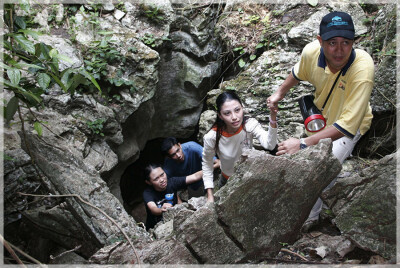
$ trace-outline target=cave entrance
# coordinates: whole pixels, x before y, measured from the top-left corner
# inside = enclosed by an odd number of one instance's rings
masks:
[[[153,163],[162,165],[164,158],[161,153],[161,144],[165,137],[147,141],[147,142],[138,159],[133,163],[127,167],[121,177],[120,184],[120,188],[125,210],[134,218],[136,222],[143,222],[145,225],[146,219],[146,211],[142,196],[144,190],[146,186],[144,179],[144,169],[148,164]],[[179,143],[184,143],[188,141],[193,141],[197,142],[197,130],[190,138],[184,139],[176,137]]]

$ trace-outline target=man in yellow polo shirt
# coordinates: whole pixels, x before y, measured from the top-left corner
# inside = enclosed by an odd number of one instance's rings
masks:
[[[277,155],[292,154],[308,146],[317,144],[322,139],[330,137],[333,141],[333,153],[341,163],[350,155],[355,145],[362,135],[369,129],[372,119],[372,112],[369,102],[374,80],[374,63],[369,54],[362,50],[353,48],[354,37],[355,33],[354,26],[351,16],[344,12],[334,11],[324,16],[321,21],[319,34],[316,40],[306,45],[303,50],[300,61],[293,67],[291,73],[274,94],[267,99],[269,109],[278,111],[278,102],[283,99],[287,92],[301,81],[308,81],[315,87],[314,98],[314,103],[320,110],[326,101],[322,114],[326,120],[326,127],[322,130],[313,134],[307,132],[308,137],[303,139],[290,138],[278,144],[278,150]],[[303,231],[307,231],[318,222],[319,216],[322,206],[322,200],[318,199],[311,212],[307,221],[303,226]],[[335,180],[326,188],[333,187]],[[332,94],[328,95],[332,88]]]

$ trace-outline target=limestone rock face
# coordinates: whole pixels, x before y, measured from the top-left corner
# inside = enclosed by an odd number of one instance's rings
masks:
[[[118,219],[118,224],[129,236],[135,243],[149,241],[150,238],[147,232],[137,226],[133,218],[129,216],[115,196],[111,194],[105,182],[102,180],[97,172],[84,164],[82,160],[76,158],[73,150],[62,145],[56,146],[50,146],[44,143],[35,135],[25,135],[23,144],[30,144],[29,149],[38,166],[42,173],[42,179],[46,181],[52,188],[53,194],[62,195],[76,195],[91,205],[91,206],[73,197],[66,198],[66,202],[72,214],[90,236],[93,244],[97,247],[111,244],[114,240],[122,235],[118,227],[113,222],[106,218],[105,213],[110,217],[114,219]]]
[[[106,32],[122,59],[108,64],[105,80],[120,77],[135,87],[121,89],[112,101],[78,91],[72,96],[55,86],[43,93],[44,109],[29,111],[21,106],[21,115],[25,120],[25,133],[21,132],[21,121],[17,115],[3,131],[5,160],[4,165],[5,229],[12,232],[11,225],[18,225],[24,210],[38,226],[51,217],[58,218],[59,210],[54,208],[60,199],[48,198],[43,202],[47,211],[36,211],[36,198],[20,196],[16,192],[39,194],[77,194],[105,212],[118,222],[134,241],[142,261],[148,263],[238,263],[275,255],[280,243],[292,241],[318,195],[340,169],[329,154],[329,144],[325,142],[289,157],[275,157],[256,150],[245,155],[227,185],[217,193],[215,206],[183,207],[164,219],[172,221],[154,244],[149,234],[137,226],[136,221],[124,210],[120,187],[121,174],[137,160],[148,141],[167,136],[192,137],[200,126],[198,140],[208,131],[215,118],[214,104],[217,94],[226,89],[235,89],[243,100],[246,114],[257,119],[264,127],[268,127],[268,111],[264,102],[281,84],[299,58],[304,43],[312,40],[316,33],[316,23],[326,11],[335,9],[347,11],[354,17],[358,39],[355,46],[366,50],[377,59],[375,84],[371,100],[374,116],[371,131],[359,143],[357,152],[376,157],[392,153],[396,148],[395,106],[396,90],[395,46],[396,42],[396,5],[385,4],[378,8],[372,27],[366,27],[362,22],[372,18],[357,3],[321,3],[314,8],[298,0],[283,4],[264,4],[257,6],[268,19],[260,18],[273,32],[268,36],[262,36],[263,47],[254,52],[255,60],[249,61],[246,53],[239,58],[247,61],[244,67],[237,68],[239,56],[232,62],[224,62],[224,55],[240,52],[224,51],[219,31],[223,30],[225,15],[235,12],[238,18],[242,15],[234,2],[188,6],[166,0],[103,4],[101,17],[95,27],[91,21],[91,4],[84,5],[69,19],[66,5],[59,4],[54,15],[49,7],[41,5],[37,14],[20,14],[34,17],[40,30],[46,32],[36,41],[43,41],[70,58],[71,62],[60,61],[60,71],[68,67],[83,68],[86,49],[93,43],[100,43]],[[363,173],[339,181],[334,195],[326,199],[337,215],[336,223],[355,245],[391,258],[395,249],[393,210],[395,206],[394,187],[394,160],[386,159],[378,163],[383,167],[368,170],[373,176]],[[97,210],[69,196],[65,200],[68,211],[68,220],[75,219],[76,229],[81,228],[92,245],[82,249],[86,256],[101,248],[92,258],[92,263],[132,263],[134,252],[124,247],[119,229]],[[304,135],[304,127],[297,103],[298,97],[313,92],[312,84],[301,83],[280,102],[278,140]],[[164,19],[156,22],[145,12],[154,10],[155,6]],[[43,122],[43,134],[39,137],[33,127],[33,122]],[[236,44],[247,44],[243,34],[232,42]],[[238,73],[232,74],[223,68],[234,64]],[[71,232],[60,224],[53,230]],[[59,23],[50,26],[53,15]],[[65,241],[69,249],[75,241]],[[5,99],[11,99],[11,93],[5,92]],[[93,127],[102,128],[96,135]],[[61,238],[50,233],[54,241]],[[347,217],[356,223],[350,226]],[[244,23],[233,18],[232,23]],[[0,29],[3,34],[10,29]],[[377,42],[371,42],[372,35]]]
[[[199,209],[185,221],[179,225],[176,231],[178,239],[188,244],[195,254],[201,259],[203,263],[214,264],[222,264],[235,263],[241,260],[244,256],[240,247],[225,232],[225,227],[219,223],[213,204],[208,203],[208,205]]]
[[[89,261],[93,264],[138,264],[138,256],[140,263],[153,264],[198,264],[198,262],[186,247],[178,241],[174,240],[158,240],[153,242],[140,245],[133,248],[126,242],[118,242],[101,249],[92,256]]]
[[[51,33],[47,14],[51,13],[51,7],[44,6],[40,22],[41,27],[45,32],[38,41],[45,42],[58,50],[60,54],[68,56],[72,61],[60,61],[60,72],[66,68],[83,68],[92,58],[84,58],[88,48],[105,40],[101,32],[107,32],[107,46],[113,48],[120,57],[112,62],[107,62],[107,70],[100,84],[121,79],[134,87],[120,87],[115,83],[111,85],[116,94],[108,97],[76,91],[72,96],[64,92],[57,86],[48,89],[43,95],[44,109],[32,111],[37,121],[44,122],[42,137],[37,136],[32,124],[25,122],[25,133],[20,132],[21,124],[17,114],[7,129],[7,140],[5,148],[7,155],[18,157],[16,161],[7,161],[6,195],[14,201],[21,202],[18,208],[29,209],[25,199],[15,195],[16,191],[35,193],[41,183],[47,187],[40,192],[65,195],[77,194],[119,221],[125,231],[137,241],[148,241],[149,234],[137,226],[135,221],[124,209],[120,186],[121,175],[129,165],[138,159],[140,152],[149,140],[170,135],[186,138],[194,133],[202,108],[202,100],[219,73],[221,47],[217,35],[212,34],[218,13],[218,6],[203,7],[203,12],[197,13],[198,9],[184,11],[178,6],[173,7],[170,1],[148,1],[140,3],[123,3],[118,7],[108,4],[104,8],[105,12],[97,18],[96,26],[92,27],[90,15],[94,10],[91,5],[82,6],[76,13],[68,26],[60,25]],[[96,248],[108,245],[120,238],[120,232],[104,215],[72,198],[66,199],[72,214],[88,233]],[[144,12],[156,9],[164,18],[156,24]],[[21,214],[10,207],[9,223],[20,219]],[[35,163],[43,173],[42,180],[34,178],[37,174],[29,162]],[[29,110],[21,108],[22,117],[28,117]],[[27,155],[21,154],[21,147],[32,156],[32,162]],[[23,189],[17,181],[28,180]],[[150,37],[155,39],[149,43]],[[73,28],[73,33],[67,30]]]
[[[271,156],[265,152],[255,150],[243,153],[241,161],[238,165],[234,175],[229,179],[227,184],[216,193],[216,210],[220,221],[225,225],[231,235],[240,244],[248,259],[254,259],[275,256],[279,251],[281,246],[279,242],[293,242],[300,230],[319,194],[336,176],[341,171],[341,166],[338,161],[330,152],[331,140],[324,140],[317,145],[306,149],[288,158]]]
[[[394,258],[396,253],[396,163],[397,158],[395,153],[385,157],[376,163],[377,164],[367,169],[363,170],[360,174],[338,180],[334,186],[330,190],[322,195],[332,209],[335,215],[334,221],[343,234],[359,247],[366,250],[374,252],[388,259]]]

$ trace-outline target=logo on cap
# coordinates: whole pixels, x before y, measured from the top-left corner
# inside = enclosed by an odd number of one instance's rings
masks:
[[[338,16],[336,16],[332,18],[332,22],[328,23],[327,27],[336,26],[344,25],[348,25],[348,22],[346,21],[342,21],[342,18]]]

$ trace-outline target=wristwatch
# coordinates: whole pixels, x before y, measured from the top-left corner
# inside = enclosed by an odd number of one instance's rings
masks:
[[[303,138],[301,138],[300,141],[300,149],[304,149],[307,148],[307,144],[305,142]]]

